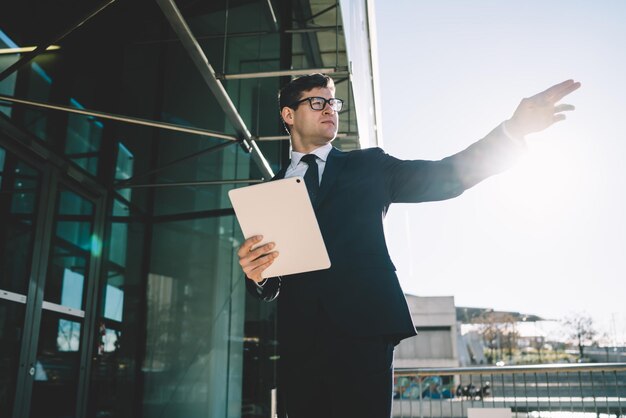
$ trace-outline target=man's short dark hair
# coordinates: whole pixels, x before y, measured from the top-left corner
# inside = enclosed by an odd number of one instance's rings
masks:
[[[289,107],[299,100],[300,100],[304,92],[310,91],[315,88],[335,88],[333,79],[325,74],[315,73],[296,78],[282,88],[280,89],[278,97],[279,99],[279,109],[281,112],[284,107]]]

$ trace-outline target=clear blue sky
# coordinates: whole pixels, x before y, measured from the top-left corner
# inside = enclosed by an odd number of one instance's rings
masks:
[[[465,148],[511,115],[522,97],[531,95],[571,77],[584,85],[564,101],[576,105],[577,110],[569,114],[567,120],[528,138],[529,153],[521,163],[508,172],[487,180],[455,200],[435,203],[392,206],[387,219],[387,240],[405,292],[420,295],[454,295],[457,305],[520,311],[558,319],[577,311],[592,315],[600,330],[622,343],[626,340],[626,136],[625,124],[626,98],[626,1],[542,1],[506,2],[493,0],[455,1],[378,0],[376,6],[384,146],[388,153],[404,159],[439,159]]]

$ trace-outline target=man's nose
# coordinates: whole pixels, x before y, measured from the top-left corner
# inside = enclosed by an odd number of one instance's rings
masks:
[[[323,111],[323,113],[327,114],[331,114],[335,113],[335,111],[331,105],[329,104],[331,103],[326,102]]]

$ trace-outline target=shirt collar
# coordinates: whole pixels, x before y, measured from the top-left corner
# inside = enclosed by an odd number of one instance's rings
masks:
[[[332,144],[328,143],[312,151],[311,154],[315,154],[318,158],[325,162],[326,162],[329,154],[332,149]],[[295,169],[304,155],[306,154],[295,151],[292,150],[291,161],[291,169]]]

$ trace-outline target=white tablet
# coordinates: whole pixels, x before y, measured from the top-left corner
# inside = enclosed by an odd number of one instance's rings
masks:
[[[279,255],[272,264],[262,274],[263,278],[294,274],[330,268],[331,264],[304,181],[302,177],[294,177],[230,190],[228,194],[245,239],[257,235],[262,235],[263,239],[260,245],[273,241],[276,245],[273,251],[278,251]]]

